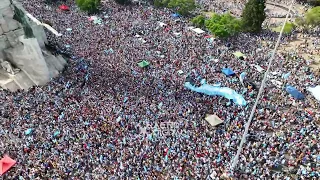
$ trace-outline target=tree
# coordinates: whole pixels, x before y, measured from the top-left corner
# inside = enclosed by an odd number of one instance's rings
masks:
[[[97,11],[100,4],[100,0],[76,0],[76,3],[79,8],[83,11],[85,11],[89,13],[93,13]]]
[[[204,27],[206,18],[204,17],[206,16],[200,15],[199,15],[195,17],[190,21],[194,24],[192,25],[195,25],[196,27],[203,28]]]
[[[285,34],[289,34],[295,29],[295,25],[294,24],[290,22],[286,22],[285,26],[284,27],[283,33]]]
[[[216,14],[215,14],[209,19],[205,21],[205,25],[208,30],[213,34],[218,37],[228,37],[234,35],[235,35],[241,31],[241,20],[234,17],[229,13],[228,13],[220,15]]]
[[[311,9],[305,14],[305,18],[306,24],[307,24],[312,27],[315,27],[320,25],[320,6],[316,6],[318,7],[315,7]]]
[[[262,24],[266,18],[265,10],[266,6],[265,4],[265,0],[249,0],[246,4],[244,9],[242,13],[242,18],[243,30],[247,32],[260,32],[262,29]]]
[[[131,1],[129,0],[115,0],[115,2],[122,5],[126,5],[131,3]]]
[[[306,22],[304,18],[300,17],[298,17],[295,19],[295,23],[299,26],[304,27],[306,26]]]
[[[190,12],[196,9],[196,7],[195,0],[169,0],[168,5],[168,7],[174,9],[180,14],[185,16],[186,15],[190,14]]]
[[[163,5],[162,0],[154,0],[153,3],[154,6],[157,7],[162,7]]]
[[[154,6],[157,7],[167,7],[170,0],[154,0],[153,3]]]

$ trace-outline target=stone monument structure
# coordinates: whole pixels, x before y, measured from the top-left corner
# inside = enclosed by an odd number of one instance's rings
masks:
[[[29,20],[24,9],[20,3],[14,0],[0,0],[0,87],[13,91],[20,89],[27,89],[34,85],[43,85],[50,81],[50,79],[59,75],[59,74],[67,63],[61,55],[55,56],[44,47],[47,42],[46,35],[43,26],[39,25]]]

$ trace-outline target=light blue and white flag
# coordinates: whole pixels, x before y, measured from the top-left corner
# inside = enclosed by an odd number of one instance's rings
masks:
[[[25,135],[27,135],[31,134],[33,130],[30,128],[25,131]]]
[[[282,76],[284,79],[288,79],[291,73],[289,72],[287,73],[282,75]]]
[[[239,77],[240,82],[243,84],[243,81],[246,76],[246,72],[242,72]]]

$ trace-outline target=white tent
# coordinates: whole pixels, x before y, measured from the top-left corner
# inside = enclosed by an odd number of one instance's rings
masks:
[[[196,28],[191,30],[197,33],[197,34],[201,34],[205,32],[204,30],[203,32],[203,30],[199,28]]]
[[[209,115],[204,119],[212,126],[216,126],[224,122],[216,115]]]
[[[312,88],[310,87],[306,89],[310,92],[311,92],[314,97],[320,102],[320,85],[317,86]]]

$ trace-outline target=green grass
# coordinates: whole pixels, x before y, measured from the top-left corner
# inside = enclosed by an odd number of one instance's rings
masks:
[[[275,32],[276,32],[280,33],[281,31],[282,26],[279,26],[271,29]]]
[[[288,34],[292,32],[295,26],[293,23],[287,22],[284,28],[283,32],[284,34]],[[276,32],[280,33],[282,28],[282,25],[274,28],[271,29],[275,32]]]

